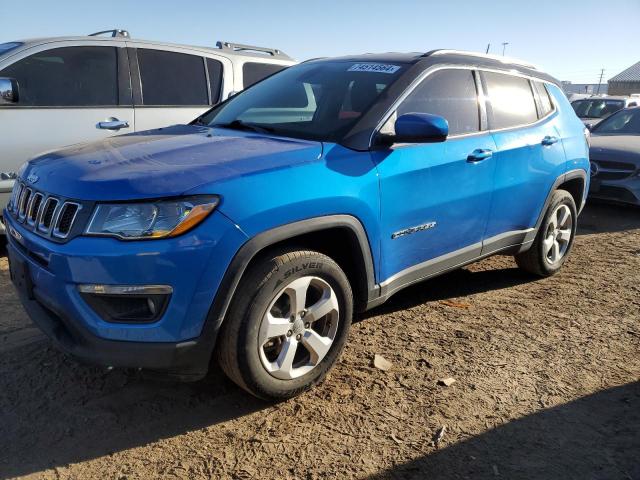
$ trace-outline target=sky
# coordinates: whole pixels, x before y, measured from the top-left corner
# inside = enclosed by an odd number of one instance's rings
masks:
[[[535,1],[411,0],[323,0],[274,1],[244,0],[211,1],[125,0],[0,0],[0,42],[43,36],[81,35],[112,28],[126,28],[134,38],[198,45],[214,45],[219,40],[278,48],[300,61],[314,57],[390,51],[427,51],[438,48],[484,51],[490,43],[490,53],[502,54],[502,43],[507,42],[506,55],[532,62],[558,79],[581,83],[596,83],[604,68],[604,81],[640,60],[638,33],[640,29],[640,0],[539,0]]]

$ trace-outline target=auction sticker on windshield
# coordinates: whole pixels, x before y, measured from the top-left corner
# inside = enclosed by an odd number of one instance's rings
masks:
[[[396,65],[375,63],[358,63],[351,66],[347,71],[354,72],[371,72],[392,74],[399,70],[401,67]]]

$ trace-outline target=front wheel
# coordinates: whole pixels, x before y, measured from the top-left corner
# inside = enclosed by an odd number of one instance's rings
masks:
[[[353,309],[352,291],[346,275],[331,258],[318,252],[298,250],[289,250],[262,256],[250,268],[239,285],[220,333],[217,355],[220,366],[234,382],[257,397],[269,400],[278,400],[293,397],[321,381],[336,362],[346,341],[352,319]]]
[[[533,274],[544,277],[551,276],[558,272],[566,260],[572,248],[577,226],[577,211],[574,199],[569,192],[562,190],[557,190],[553,194],[544,218],[534,241],[529,250],[515,256],[515,260],[519,267]]]

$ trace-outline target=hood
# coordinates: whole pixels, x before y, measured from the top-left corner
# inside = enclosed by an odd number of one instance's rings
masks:
[[[593,134],[591,138],[590,157],[595,159],[629,161],[640,161],[640,135],[601,135]]]
[[[233,177],[255,174],[262,171],[290,167],[303,163],[317,161],[322,155],[322,144],[318,142],[276,137],[248,132],[184,125],[113,137],[97,142],[81,144],[45,154],[31,160],[21,174],[21,178],[29,180],[39,190],[69,198],[84,200],[121,200],[179,196],[199,186],[220,182]]]

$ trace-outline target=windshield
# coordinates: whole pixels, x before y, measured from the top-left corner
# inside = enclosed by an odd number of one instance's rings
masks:
[[[624,108],[624,100],[597,99],[578,100],[571,103],[576,113],[579,118],[593,118],[591,119],[605,118],[619,110]]]
[[[597,125],[593,130],[593,134],[620,135],[640,135],[640,108],[635,108],[633,109],[621,111],[611,116]]]
[[[301,64],[275,74],[216,107],[199,119],[198,123],[227,128],[249,129],[297,138],[338,142],[355,124],[393,82],[399,78],[404,69],[404,64],[361,63],[336,61]]]
[[[0,56],[22,45],[21,43],[15,42],[10,42],[8,43],[4,43],[0,44]]]

